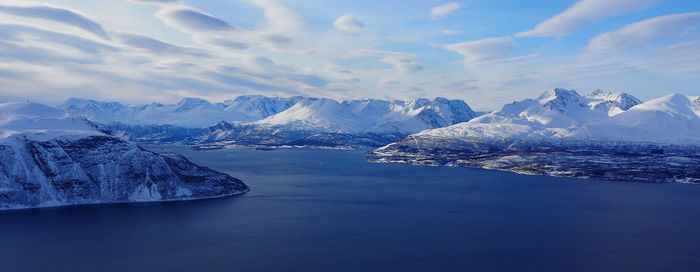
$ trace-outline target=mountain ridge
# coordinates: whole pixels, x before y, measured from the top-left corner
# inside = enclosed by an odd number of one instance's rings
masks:
[[[422,99],[411,101],[371,99],[353,100],[339,102],[332,99],[295,96],[290,98],[270,97],[255,95],[238,97],[214,104],[200,98],[184,99],[176,104],[166,105],[154,103],[138,106],[126,106],[112,102],[101,102],[92,100],[70,99],[59,107],[67,112],[99,123],[106,129],[126,139],[148,142],[181,142],[195,144],[212,144],[216,142],[239,145],[278,145],[338,147],[380,146],[413,133],[427,129],[441,127],[469,120],[478,115],[463,100],[451,100],[439,97],[432,100]]]
[[[672,94],[643,102],[626,93],[606,93],[599,91],[583,96],[572,90],[554,89],[545,92],[536,99],[526,99],[505,105],[501,110],[478,117],[469,121],[441,128],[426,130],[408,136],[401,140],[373,150],[371,161],[437,165],[459,165],[524,173],[577,177],[593,177],[612,180],[625,180],[629,177],[644,181],[674,181],[687,180],[700,183],[700,116],[700,98],[681,94]],[[677,163],[680,158],[687,163]]]

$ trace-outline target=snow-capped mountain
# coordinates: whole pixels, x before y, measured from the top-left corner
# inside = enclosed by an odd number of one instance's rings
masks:
[[[299,130],[316,130],[330,132],[359,133],[370,132],[374,133],[395,132],[411,133],[420,131],[425,129],[441,127],[469,120],[477,116],[463,100],[448,100],[444,98],[437,98],[434,100],[422,99],[407,102],[401,101],[392,101],[368,99],[362,100],[345,101],[341,103],[330,99],[305,99],[284,111],[254,123],[258,125],[271,127],[276,126],[286,126]]]
[[[436,129],[426,130],[411,136],[411,142],[415,138],[446,138],[496,142],[504,144],[510,144],[522,140],[557,140],[568,137],[575,131],[588,124],[609,123],[617,115],[638,104],[639,100],[628,94],[622,93],[616,94],[597,91],[589,95],[583,96],[572,90],[560,89],[554,89],[545,92],[536,99],[527,99],[506,105],[499,111],[475,118],[471,121]],[[439,145],[439,141],[434,143]]]
[[[442,128],[427,130],[410,135],[398,142],[377,149],[373,152],[386,160],[416,163],[450,163],[530,173],[570,176],[596,176],[585,170],[570,172],[574,168],[569,162],[575,161],[583,167],[592,163],[580,159],[587,158],[599,164],[620,153],[642,155],[655,154],[663,159],[655,164],[669,175],[652,175],[647,173],[649,179],[671,179],[692,177],[686,169],[664,163],[668,156],[684,157],[686,161],[696,161],[695,151],[700,149],[700,103],[698,98],[679,94],[672,94],[643,103],[629,94],[621,93],[606,93],[598,90],[583,97],[573,90],[555,89],[544,93],[536,99],[528,99],[506,105],[499,111],[484,115],[466,122]],[[599,178],[620,179],[621,175],[604,176]],[[618,158],[617,163],[636,163]],[[625,166],[628,171],[640,168],[632,166]],[[700,171],[697,166],[693,166],[691,172]],[[643,162],[642,157],[636,162]]]
[[[74,98],[69,99],[58,108],[77,116],[81,116],[98,123],[108,124],[118,122],[133,125],[172,125],[190,128],[199,128],[213,125],[221,121],[235,122],[240,121],[251,121],[261,119],[290,107],[297,98],[271,98],[256,96],[242,97],[232,100],[228,100],[223,103],[214,103],[198,98],[186,98],[175,104],[166,105],[158,103],[154,103],[143,105],[126,106],[116,102],[104,102]]]
[[[76,99],[67,100],[60,108],[76,116],[82,116],[92,121],[102,124],[116,135],[139,141],[185,141],[189,143],[203,143],[223,142],[248,145],[321,145],[328,146],[361,145],[380,146],[399,139],[409,134],[428,129],[442,127],[470,120],[478,115],[464,101],[439,98],[433,100],[423,99],[405,102],[369,99],[338,102],[333,99],[296,97],[285,98],[258,96],[241,96],[221,103],[212,103],[199,99],[184,99],[177,104],[170,105],[154,104],[138,106],[125,106],[118,103]]]
[[[679,145],[700,145],[700,101],[698,97],[675,94],[671,94],[666,96],[654,99],[631,108],[612,117],[606,122],[590,123],[578,130],[572,131],[570,138],[581,139],[593,138],[609,141],[642,142],[649,142]]]
[[[208,124],[209,125],[213,125],[219,121],[254,121],[263,119],[281,112],[291,107],[301,100],[303,100],[303,97],[297,96],[289,98],[273,97],[268,97],[260,95],[252,95],[250,96],[239,96],[234,99],[225,101],[222,103],[226,106],[224,110],[227,112],[232,112],[239,113],[244,116],[243,118],[223,119],[217,121],[217,122]]]
[[[134,143],[106,134],[86,119],[73,117],[64,112],[41,104],[20,102],[0,104],[0,209],[10,209],[100,203],[150,201],[180,200],[227,196],[246,192],[248,188],[244,183],[225,174],[193,164],[179,154],[167,153],[157,154],[143,149]]]

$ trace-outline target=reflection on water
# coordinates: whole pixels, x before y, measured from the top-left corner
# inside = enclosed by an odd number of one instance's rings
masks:
[[[527,270],[548,271],[691,270],[700,267],[700,215],[700,186],[677,184],[659,184],[604,182],[520,175],[475,169],[365,163],[362,152],[329,150],[291,150],[259,151],[247,149],[192,151],[185,147],[165,146],[169,150],[180,152],[195,162],[240,178],[252,188],[251,192],[241,197],[184,202],[99,205],[0,212],[0,265],[3,271],[31,270],[44,271],[100,270],[135,271],[149,270],[270,271],[441,271]]]

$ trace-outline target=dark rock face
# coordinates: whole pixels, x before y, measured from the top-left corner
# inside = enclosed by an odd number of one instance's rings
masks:
[[[46,141],[38,141],[19,136],[0,145],[0,209],[24,208],[99,203],[154,201],[181,200],[229,196],[247,192],[248,188],[242,181],[219,172],[193,164],[181,155],[170,153],[157,154],[143,149],[137,145],[111,136],[102,136],[74,137],[69,136],[56,138]]]

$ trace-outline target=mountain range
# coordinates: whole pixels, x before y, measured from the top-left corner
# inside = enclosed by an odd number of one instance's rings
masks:
[[[187,98],[175,104],[166,105],[155,103],[143,105],[128,106],[115,102],[103,102],[72,98],[57,107],[75,116],[84,117],[123,138],[143,142],[180,142],[203,145],[239,145],[353,147],[364,146],[377,147],[400,139],[410,134],[427,129],[442,127],[470,120],[478,115],[464,101],[439,98],[433,100],[423,99],[412,101],[366,99],[339,102],[331,99],[321,98],[292,97],[288,98],[257,96],[240,96],[220,103],[211,103],[203,99]]]
[[[644,102],[626,93],[609,93],[598,91],[583,96],[573,90],[555,89],[544,93],[536,99],[528,99],[505,105],[501,110],[461,123],[441,128],[422,131],[408,136],[402,140],[374,150],[372,160],[434,165],[456,165],[513,171],[521,173],[574,177],[590,177],[613,180],[672,181],[700,182],[700,113],[700,98],[678,94],[672,94]]]
[[[90,127],[81,129],[83,137],[108,137],[109,141],[159,143],[184,143],[199,149],[245,146],[268,147],[369,148],[368,160],[375,162],[394,162],[427,165],[465,166],[510,171],[519,173],[614,180],[700,182],[700,97],[672,94],[644,102],[627,93],[606,92],[599,90],[581,96],[576,90],[558,89],[547,90],[538,97],[506,104],[500,110],[489,113],[476,113],[463,101],[440,98],[409,101],[369,99],[340,102],[326,98],[242,96],[219,103],[189,97],[175,104],[151,104],[128,106],[119,103],[77,99],[70,99],[55,109],[39,111],[49,115],[20,124],[42,125],[49,131],[64,131],[79,123]],[[12,122],[8,122],[2,132],[3,138],[20,140],[13,135]],[[41,141],[53,141],[54,137],[38,138],[42,134],[32,133],[33,137]],[[32,112],[37,109],[26,108],[22,110]],[[10,116],[20,114],[14,110]]]

